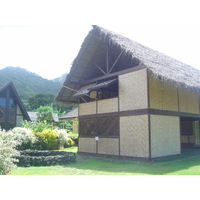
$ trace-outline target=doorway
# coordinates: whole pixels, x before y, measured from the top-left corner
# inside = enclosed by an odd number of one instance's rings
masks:
[[[182,118],[180,119],[180,123],[181,141],[181,147],[184,148],[192,148],[200,146],[200,123],[199,119],[191,118]]]
[[[194,121],[193,124],[194,133],[196,138],[195,144],[196,146],[200,146],[200,121]]]

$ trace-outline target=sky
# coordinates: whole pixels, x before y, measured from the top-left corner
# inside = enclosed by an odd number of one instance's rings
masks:
[[[83,1],[77,0],[69,1],[65,0],[52,0],[46,1],[42,0],[26,1],[22,0],[14,1],[7,0],[5,1],[0,1],[0,69],[10,66],[24,68],[41,76],[48,79],[54,79],[70,71],[71,65],[77,54],[84,39],[92,28],[93,24],[98,25],[113,31],[174,58],[192,66],[200,70],[200,61],[199,57],[200,47],[200,19],[199,4],[198,0],[125,0],[121,1],[105,0],[97,1],[87,0]]]

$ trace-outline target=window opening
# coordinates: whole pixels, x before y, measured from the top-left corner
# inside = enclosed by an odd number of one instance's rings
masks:
[[[97,100],[107,99],[112,98],[118,97],[118,79],[111,79],[113,80],[109,80],[102,82],[90,85],[82,87],[74,96],[78,96],[82,98],[80,98],[80,103],[89,102]]]

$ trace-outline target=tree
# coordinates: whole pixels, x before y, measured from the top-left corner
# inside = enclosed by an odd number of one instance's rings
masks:
[[[41,106],[35,111],[39,112],[37,114],[39,122],[40,121],[49,121],[47,122],[53,121],[53,108],[49,106]]]
[[[29,98],[28,102],[31,110],[34,110],[40,107],[41,106],[46,106],[52,104],[55,97],[53,94],[45,94],[39,93],[41,94],[36,94],[36,95],[30,98]]]

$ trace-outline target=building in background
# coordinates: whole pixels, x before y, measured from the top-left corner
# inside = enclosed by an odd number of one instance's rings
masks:
[[[0,125],[2,129],[8,130],[15,127],[20,126],[20,123],[24,120],[30,121],[29,115],[28,115],[16,90],[13,83],[11,82],[6,85],[0,88]]]
[[[59,118],[61,120],[72,120],[72,132],[74,133],[78,133],[78,108],[76,108],[72,110]]]

